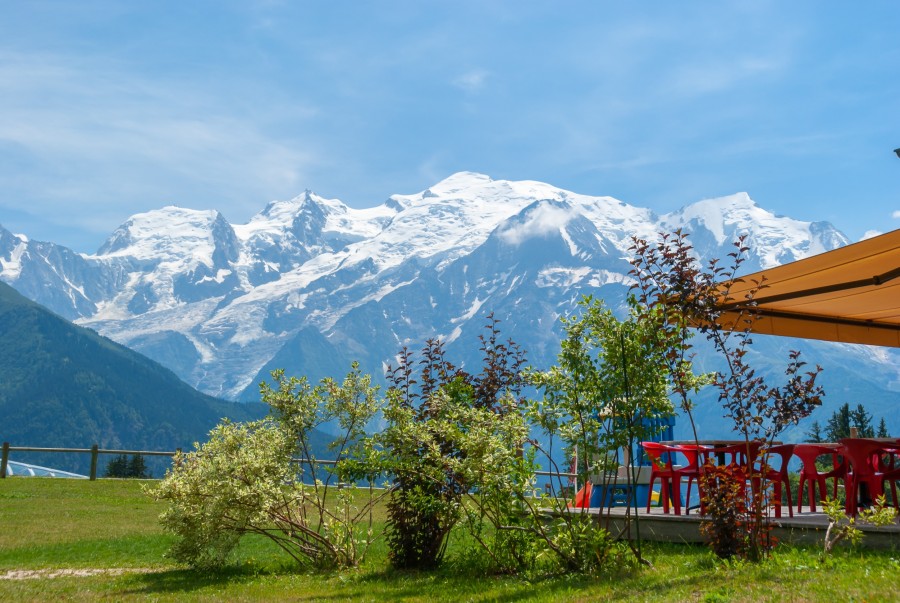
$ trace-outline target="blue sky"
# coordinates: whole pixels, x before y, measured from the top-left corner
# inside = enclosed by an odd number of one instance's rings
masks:
[[[171,204],[198,209],[219,209],[232,223],[244,223],[270,200],[292,198],[307,188],[359,208],[381,204],[391,193],[415,193],[458,170],[478,171],[499,179],[535,179],[584,194],[607,195],[663,213],[701,199],[746,191],[764,208],[803,220],[828,220],[855,240],[868,231],[900,229],[900,160],[891,151],[900,145],[900,7],[897,1],[839,2],[490,1],[251,1],[57,2],[0,0],[0,224],[11,230],[92,253],[129,215]]]

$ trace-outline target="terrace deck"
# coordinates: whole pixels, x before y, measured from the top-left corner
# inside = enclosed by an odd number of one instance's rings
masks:
[[[700,524],[704,518],[695,509],[688,515],[665,514],[660,507],[652,507],[649,513],[643,508],[638,509],[640,524],[640,535],[643,540],[693,543],[706,541],[700,533]],[[795,513],[793,518],[789,517],[785,509],[782,519],[771,517],[773,528],[773,534],[781,543],[822,545],[828,526],[828,517],[818,509],[816,513],[810,512],[809,507],[803,507],[803,513]],[[860,545],[869,548],[900,550],[900,525],[895,522],[892,526],[880,527],[857,523],[857,527],[865,534]],[[633,521],[635,510],[622,507],[613,507],[608,509],[592,508],[583,511],[595,515],[602,511],[608,522],[608,529],[613,534],[619,534],[623,532],[626,522],[626,515],[629,511]],[[635,524],[632,520],[632,535],[635,533]]]

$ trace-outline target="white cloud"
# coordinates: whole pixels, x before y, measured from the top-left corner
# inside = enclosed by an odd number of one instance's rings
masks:
[[[864,240],[872,238],[878,236],[879,236],[884,233],[883,232],[876,230],[867,230],[863,235],[860,240]]]
[[[892,218],[896,219],[900,219],[900,210],[895,210],[892,214]]]
[[[490,74],[486,70],[480,69],[476,69],[467,72],[457,77],[453,80],[452,84],[468,93],[475,93],[481,90],[485,85]]]
[[[681,66],[672,71],[668,85],[669,92],[682,96],[690,97],[725,91],[744,81],[767,74],[776,73],[784,69],[783,59],[774,58],[752,57],[739,58],[727,57]]]
[[[572,216],[570,212],[562,208],[548,204],[543,204],[531,211],[524,223],[512,225],[498,234],[502,240],[510,244],[518,246],[529,239],[546,236],[563,228],[570,220]]]
[[[213,203],[231,220],[241,219],[277,194],[293,194],[302,185],[308,171],[325,159],[312,152],[313,142],[282,137],[278,127],[283,122],[302,125],[317,113],[294,99],[288,108],[271,99],[265,111],[248,115],[232,105],[214,81],[185,82],[170,78],[149,79],[129,73],[126,66],[106,59],[70,59],[54,55],[26,55],[0,52],[0,143],[5,143],[5,152],[13,152],[42,167],[40,179],[22,174],[19,186],[51,206],[65,221],[94,229],[113,201],[118,211],[114,223],[101,226],[106,231],[126,216],[162,202],[187,205]]]

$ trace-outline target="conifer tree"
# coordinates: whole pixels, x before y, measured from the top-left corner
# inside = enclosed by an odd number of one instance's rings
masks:
[[[105,470],[104,477],[113,478],[123,478],[128,476],[128,459],[126,455],[122,454],[114,457],[107,465]]]
[[[821,426],[818,421],[814,421],[811,426],[810,430],[807,432],[806,436],[809,442],[814,443],[819,443],[824,441]]]
[[[136,454],[132,455],[131,459],[128,463],[127,472],[127,477],[141,479],[149,479],[151,476],[150,472],[147,467],[142,455]]]
[[[858,404],[855,410],[851,411],[851,419],[853,426],[857,428],[858,437],[869,438],[876,436],[874,430],[872,423],[872,417],[862,404]]]
[[[851,419],[851,412],[849,404],[845,403],[834,412],[828,421],[825,432],[828,441],[833,442],[837,442],[841,439],[846,438],[850,436]]]

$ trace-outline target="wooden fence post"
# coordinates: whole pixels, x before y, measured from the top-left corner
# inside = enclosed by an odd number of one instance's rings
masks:
[[[2,458],[0,458],[0,478],[6,478],[7,476],[8,459],[10,446],[8,442],[4,442],[2,446]]]
[[[98,444],[94,444],[91,449],[91,456],[90,475],[89,479],[92,481],[96,480],[97,476],[98,451],[99,447]]]

